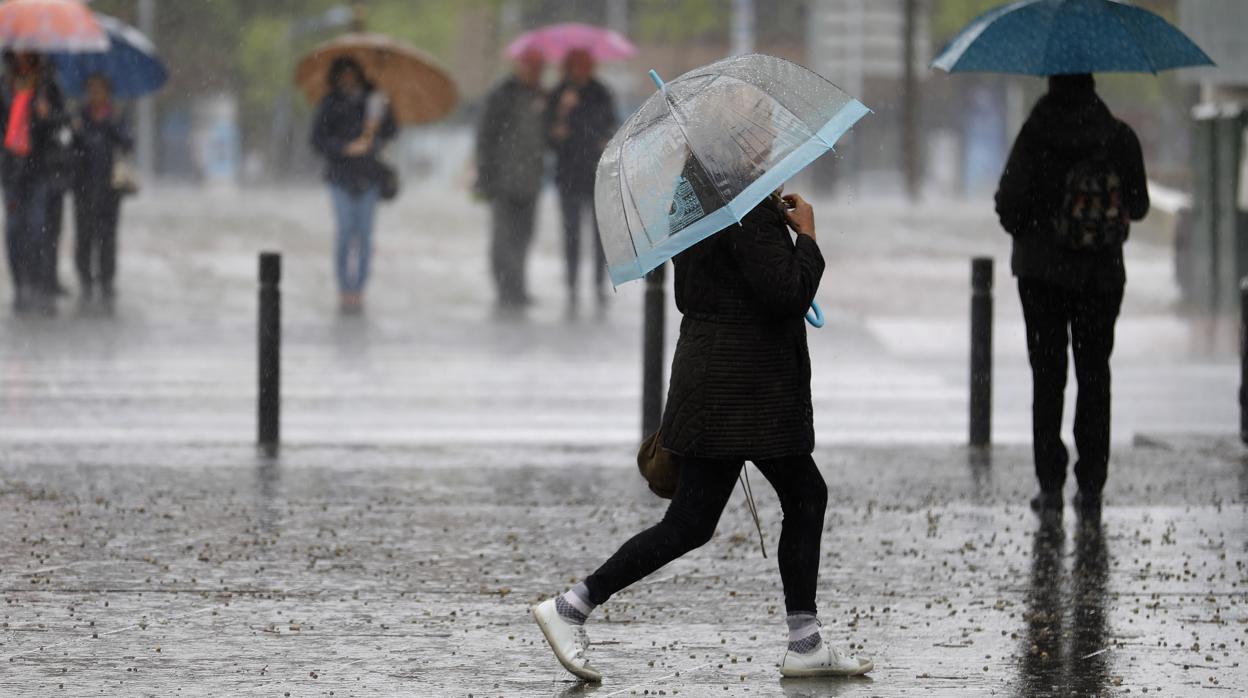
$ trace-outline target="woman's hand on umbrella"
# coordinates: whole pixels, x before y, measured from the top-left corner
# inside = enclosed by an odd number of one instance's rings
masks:
[[[785,214],[788,225],[799,235],[805,235],[815,240],[816,236],[813,207],[799,195],[795,194],[785,194],[782,198],[785,204]]]

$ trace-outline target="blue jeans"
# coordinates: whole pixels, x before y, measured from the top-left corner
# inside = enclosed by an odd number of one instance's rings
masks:
[[[340,291],[349,294],[361,293],[367,279],[372,251],[372,235],[376,208],[379,197],[378,189],[374,186],[363,192],[357,193],[336,185],[331,185],[330,189],[337,222],[337,232],[335,252],[335,268]]]
[[[44,179],[35,177],[21,179],[7,185],[4,192],[5,210],[5,237],[11,277],[19,297],[40,291],[45,278],[45,268],[50,262],[50,251],[45,243],[48,188]]]

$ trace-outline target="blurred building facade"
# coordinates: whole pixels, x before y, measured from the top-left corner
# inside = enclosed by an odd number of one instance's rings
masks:
[[[1200,101],[1192,111],[1192,193],[1190,210],[1184,210],[1176,245],[1176,272],[1185,304],[1210,313],[1229,314],[1239,310],[1241,279],[1248,278],[1248,29],[1248,3],[1235,0],[1183,0],[1179,7],[1180,25],[1217,63],[1217,67],[1185,72],[1184,80],[1200,85]]]

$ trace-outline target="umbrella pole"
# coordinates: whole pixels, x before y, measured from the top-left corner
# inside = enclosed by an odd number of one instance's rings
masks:
[[[658,431],[661,423],[663,402],[666,289],[666,263],[646,274],[643,328],[643,360],[642,413],[643,439]]]

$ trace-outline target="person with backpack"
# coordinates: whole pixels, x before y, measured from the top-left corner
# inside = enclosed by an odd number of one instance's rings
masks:
[[[1061,434],[1069,345],[1073,350],[1078,392],[1073,430],[1078,457],[1074,470],[1079,490],[1073,501],[1082,514],[1099,514],[1110,452],[1111,381],[1110,365],[1115,325],[1123,298],[1126,276],[1122,251],[1133,220],[1141,220],[1149,210],[1147,182],[1139,140],[1130,127],[1114,117],[1096,93],[1091,74],[1050,76],[1047,93],[1037,102],[1014,143],[996,194],[996,210],[1003,228],[1013,237],[1011,268],[1018,281],[1033,379],[1033,453],[1040,490],[1030,503],[1039,514],[1061,512],[1069,455]]]

